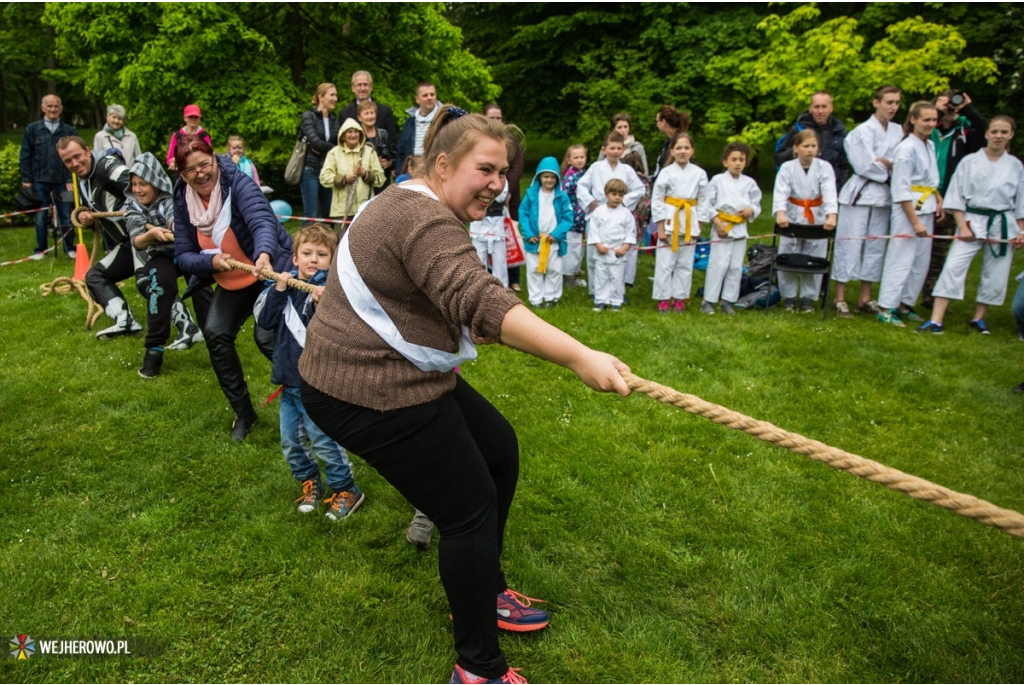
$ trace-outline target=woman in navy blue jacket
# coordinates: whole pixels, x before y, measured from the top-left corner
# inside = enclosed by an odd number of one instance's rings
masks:
[[[201,284],[217,283],[206,319],[200,322],[213,367],[221,387],[237,416],[232,429],[232,439],[243,441],[257,418],[248,390],[235,342],[239,330],[253,313],[253,306],[263,289],[261,281],[247,272],[233,269],[227,264],[228,258],[254,265],[260,270],[270,268],[278,272],[290,269],[292,242],[257,185],[225,156],[216,156],[206,141],[194,135],[185,134],[179,141],[175,151],[176,167],[181,174],[173,189],[175,249],[178,265]],[[257,346],[268,359],[272,358],[273,334],[257,326],[253,332]]]

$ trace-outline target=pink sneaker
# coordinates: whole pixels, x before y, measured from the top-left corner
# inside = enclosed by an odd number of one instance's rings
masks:
[[[515,632],[530,632],[542,629],[548,625],[549,620],[548,613],[543,610],[532,608],[531,603],[545,601],[527,597],[510,589],[506,589],[505,591],[497,595],[497,624],[499,629]]]
[[[674,303],[674,308],[677,313],[683,313],[686,309],[686,305],[685,301],[681,300],[676,300]]]
[[[670,309],[669,301],[665,300],[663,301],[659,301],[657,305],[657,309],[658,313],[669,313]]]
[[[460,684],[478,684],[482,685],[486,683],[507,684],[527,684],[526,679],[518,673],[518,669],[514,669],[510,668],[504,675],[499,678],[493,679],[479,678],[471,676],[460,666],[456,665],[450,678],[449,683]]]

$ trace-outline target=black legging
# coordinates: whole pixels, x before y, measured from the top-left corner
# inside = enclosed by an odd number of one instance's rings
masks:
[[[118,288],[117,283],[128,279],[132,276],[136,276],[136,285],[140,293],[145,297],[144,283],[140,268],[141,264],[136,263],[135,251],[127,242],[117,245],[112,249],[94,266],[86,272],[85,282],[92,297],[104,310],[110,301],[116,298],[125,299],[122,291]]]
[[[146,348],[161,347],[167,342],[172,330],[172,307],[178,299],[178,278],[185,274],[176,264],[173,253],[158,252],[150,255],[141,273],[144,280],[138,285],[147,303],[147,333],[144,344]],[[210,287],[194,290],[191,296],[198,321],[203,321],[208,315],[212,293]]]
[[[508,588],[500,564],[504,531],[518,476],[518,442],[513,428],[497,409],[458,376],[455,389],[433,402],[386,412],[361,407],[334,398],[302,382],[302,402],[312,421],[333,439],[368,462],[415,507],[426,514],[440,530],[439,572],[452,612],[457,663],[470,672],[489,678],[498,678],[509,669],[498,643],[496,595]]]
[[[240,329],[253,314],[253,306],[265,286],[261,281],[239,290],[230,290],[220,287],[215,288],[206,319],[198,322],[205,338],[212,365],[224,394],[239,416],[249,417],[254,414],[243,369],[235,345],[236,338]],[[268,359],[272,359],[273,349],[273,333],[256,325],[254,329],[254,338],[258,348]]]

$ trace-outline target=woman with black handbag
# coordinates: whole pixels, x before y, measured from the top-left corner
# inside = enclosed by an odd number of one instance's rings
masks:
[[[322,83],[316,89],[312,98],[312,108],[302,114],[299,130],[299,139],[306,142],[306,153],[299,185],[302,198],[304,216],[322,218],[329,216],[331,205],[331,189],[322,187],[319,182],[319,175],[327,153],[336,146],[339,129],[338,119],[332,112],[336,105],[338,98],[336,86],[330,83]]]

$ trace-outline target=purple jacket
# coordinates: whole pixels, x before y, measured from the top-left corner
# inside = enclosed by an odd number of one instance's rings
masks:
[[[292,239],[278,220],[266,198],[254,181],[239,170],[229,157],[216,155],[220,168],[220,181],[222,196],[230,201],[232,215],[231,228],[246,256],[254,262],[259,254],[265,252],[270,255],[273,269],[278,272],[291,270]],[[197,230],[190,220],[185,197],[186,184],[179,176],[173,188],[175,252],[178,264],[188,274],[202,278],[213,276],[212,255],[202,254],[197,235]]]

